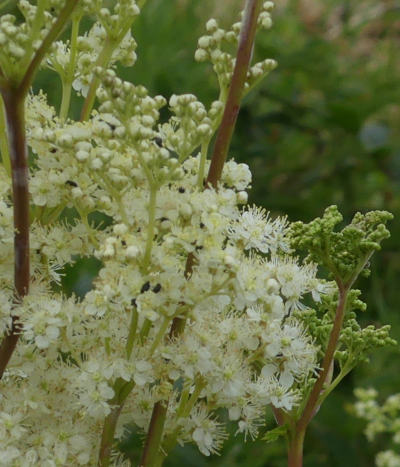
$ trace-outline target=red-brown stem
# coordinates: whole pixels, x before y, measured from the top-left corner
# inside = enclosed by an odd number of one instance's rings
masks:
[[[285,419],[283,410],[272,406],[272,410],[276,421],[279,426],[281,426],[285,423]]]
[[[226,160],[229,148],[236,122],[244,89],[256,32],[257,21],[261,6],[261,0],[247,0],[243,18],[236,61],[225,107],[220,127],[217,134],[216,140],[206,183],[212,185],[215,189],[221,177],[224,164]]]
[[[206,183],[206,187],[210,184],[214,187],[216,187],[221,177],[223,168],[227,155],[239,110],[245,83],[256,32],[257,20],[261,6],[261,1],[257,0],[248,0],[245,9],[234,71],[223,116],[216,140]],[[184,318],[175,317],[171,327],[170,336],[174,336],[182,332],[184,328],[185,322]],[[190,253],[187,260],[185,271],[185,278],[190,278],[195,261],[194,255]]]
[[[335,317],[328,344],[323,361],[322,370],[311,392],[306,405],[300,418],[297,423],[296,430],[298,433],[304,433],[310,421],[314,416],[319,397],[320,395],[332,364],[339,337],[343,322],[348,292],[349,289],[339,283],[339,299],[336,311]]]
[[[224,164],[226,159],[238,114],[250,61],[252,49],[254,44],[257,22],[261,6],[261,0],[247,0],[243,18],[235,66],[232,78],[221,124],[217,135],[208,175],[206,182],[206,188],[210,183],[215,189],[221,177]],[[186,321],[183,318],[175,317],[171,327],[170,336],[174,336],[178,332],[182,332]],[[185,271],[185,276],[188,280],[191,276],[195,260],[194,254],[190,253],[187,260]]]
[[[103,429],[101,441],[101,445],[99,453],[99,459],[98,463],[99,467],[107,467],[110,465],[110,461],[116,426],[118,422],[119,417],[123,407],[123,403],[119,403],[116,407],[112,408],[110,414],[106,417]]]
[[[159,451],[161,447],[161,443],[167,411],[167,405],[165,401],[159,401],[154,406],[148,432],[139,467],[153,467],[159,455]]]
[[[153,464],[155,460],[158,456],[162,437],[162,433],[167,412],[168,401],[160,401],[155,404],[153,408],[149,432],[147,434],[146,442],[143,450],[142,459],[140,466],[151,466],[149,458]],[[182,317],[174,317],[169,333],[169,338],[175,338],[183,333],[186,323],[186,319]],[[193,254],[189,253],[186,263],[184,275],[186,279],[189,279],[191,275],[195,259]],[[162,424],[161,432],[159,432],[160,426]],[[148,451],[156,451],[152,454]],[[156,436],[156,440],[152,439]]]
[[[29,203],[27,150],[25,134],[24,101],[24,97],[19,94],[18,90],[10,89],[3,89],[3,97],[6,115],[10,155],[12,171],[12,185],[14,212],[14,252],[15,256],[14,263],[14,279],[16,298],[17,303],[28,293],[30,277],[29,244]],[[20,327],[18,321],[18,316],[13,316],[11,328],[9,334],[3,338],[0,348],[0,378],[1,378],[18,342]]]
[[[288,467],[302,467],[303,463],[303,446],[305,431],[296,431],[293,437],[289,437],[288,444]]]
[[[220,127],[217,136],[208,176],[205,185],[211,184],[215,189],[222,174],[222,170],[226,159],[240,106],[249,65],[256,31],[257,21],[261,6],[261,0],[247,0],[242,23],[236,62]],[[153,408],[152,417],[140,466],[151,466],[157,458],[160,447],[167,410],[167,401],[155,403]],[[186,322],[185,318],[175,317],[168,336],[177,337],[183,332]],[[194,254],[189,254],[186,264],[185,277],[190,278],[195,261]]]
[[[29,229],[30,221],[29,217],[28,158],[25,130],[25,99],[35,74],[45,54],[62,30],[74,8],[79,0],[68,0],[65,6],[33,58],[20,82],[12,84],[4,79],[1,83],[1,91],[4,103],[7,125],[9,150],[12,170],[12,184],[14,215],[14,272],[15,300],[16,304],[28,293],[30,276],[29,241]],[[20,326],[18,316],[13,314],[9,334],[4,337],[0,346],[0,380],[15,349],[19,338]]]

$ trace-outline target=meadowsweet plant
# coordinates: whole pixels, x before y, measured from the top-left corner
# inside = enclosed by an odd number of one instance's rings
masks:
[[[390,442],[393,448],[378,453],[376,457],[376,465],[379,467],[396,467],[400,465],[399,445],[400,443],[400,394],[396,394],[389,396],[383,404],[379,405],[378,400],[378,392],[374,389],[363,389],[359,388],[355,390],[355,394],[358,400],[352,408],[355,415],[366,420],[367,424],[365,431],[367,438],[371,441],[375,439],[379,434],[384,433],[390,436]]]
[[[19,15],[5,14],[0,18],[1,157],[0,178],[0,326],[3,337],[0,349],[0,466],[131,465],[118,452],[118,441],[124,437],[128,423],[144,433],[145,440],[139,466],[160,466],[176,444],[195,443],[203,455],[217,454],[227,436],[226,419],[245,440],[257,438],[267,410],[273,409],[279,426],[265,435],[268,441],[282,435],[288,440],[288,464],[300,467],[305,430],[326,396],[371,349],[390,343],[388,327],[360,329],[355,312],[364,307],[353,284],[388,233],[384,224],[392,217],[384,211],[356,215],[352,223],[340,231],[334,230],[342,218],[334,206],[310,224],[290,223],[285,217],[273,218],[262,208],[246,204],[251,175],[248,167],[228,158],[229,146],[241,100],[277,65],[271,58],[252,64],[252,51],[255,35],[271,28],[271,1],[248,0],[239,21],[225,31],[214,18],[207,22],[205,34],[199,39],[195,59],[212,63],[221,93],[208,109],[194,95],[150,96],[146,88],[118,78],[116,65],[133,66],[136,56],[132,27],[146,1],[19,0]],[[63,294],[59,284],[64,267],[80,257],[96,257],[102,265],[91,290],[81,299]],[[44,91],[33,94],[30,89],[39,66],[51,68],[61,79],[62,91],[59,108],[50,107]],[[69,118],[72,93],[82,98],[79,122]],[[317,277],[318,264],[331,273],[325,280]],[[160,108],[166,107],[168,116],[160,120]],[[99,212],[107,222],[94,222]]]

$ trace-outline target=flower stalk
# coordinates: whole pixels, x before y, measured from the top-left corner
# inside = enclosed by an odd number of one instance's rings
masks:
[[[155,467],[159,458],[159,450],[160,450],[163,433],[167,412],[167,404],[163,401],[159,401],[154,406],[146,440],[139,466],[144,467]]]
[[[215,144],[208,175],[206,182],[216,188],[221,177],[224,164],[226,160],[240,107],[240,103],[242,98],[255,38],[258,17],[261,7],[261,0],[247,0],[243,17],[238,49],[236,58],[236,62],[220,127],[218,131]]]
[[[59,16],[33,57],[20,81],[16,83],[11,80],[3,79],[0,90],[3,98],[7,128],[8,149],[11,165],[12,186],[14,210],[14,273],[15,301],[17,305],[24,296],[28,294],[30,278],[29,235],[30,217],[29,219],[28,155],[25,130],[25,100],[34,77],[45,55],[64,27],[79,0],[71,0],[66,3]],[[1,379],[18,342],[20,329],[18,314],[12,314],[10,332],[4,337],[0,346],[0,379]],[[4,71],[0,73],[4,78]]]
[[[302,467],[303,463],[303,446],[305,434],[305,431],[300,431],[296,430],[293,436],[289,435],[288,446],[288,467]]]
[[[225,108],[220,127],[218,132],[210,167],[206,183],[216,188],[222,174],[222,170],[227,156],[240,106],[254,42],[258,17],[261,7],[261,0],[247,0],[244,12],[235,66]],[[160,447],[167,409],[167,402],[159,402],[154,405],[150,427],[143,453],[141,465],[146,466],[153,466],[153,456],[156,456]],[[172,323],[170,331],[170,337],[178,337],[184,330],[186,320],[177,316]],[[190,279],[195,259],[191,253],[186,261],[185,278]],[[202,148],[202,159],[204,163],[208,144],[204,144]],[[201,167],[198,182],[202,180]]]
[[[72,24],[70,52],[70,58],[65,77],[63,78],[62,83],[62,100],[60,108],[60,119],[64,120],[67,118],[70,106],[72,88],[72,84],[74,79],[74,74],[76,62],[77,54],[77,45],[79,32],[79,28],[81,19],[81,15],[75,15],[72,19]]]
[[[307,428],[310,422],[316,413],[324,397],[324,384],[326,384],[333,367],[334,361],[334,355],[338,342],[343,323],[349,288],[338,279],[339,298],[334,321],[325,353],[322,365],[322,369],[313,387],[300,417],[293,429],[289,434],[288,449],[288,467],[302,467],[303,463],[303,444]]]
[[[99,467],[108,467],[110,464],[110,460],[112,451],[112,447],[114,442],[114,437],[116,426],[118,422],[119,417],[123,407],[123,404],[117,404],[106,418],[103,427],[100,449],[99,456]]]
[[[315,413],[323,387],[327,379],[328,373],[333,363],[334,354],[338,343],[340,332],[342,328],[348,292],[349,292],[348,288],[343,286],[339,282],[339,299],[335,316],[333,327],[331,331],[328,344],[323,361],[322,370],[311,392],[306,405],[303,411],[302,415],[297,423],[297,428],[296,430],[299,434],[304,432]]]
[[[24,96],[19,93],[18,89],[3,89],[2,92],[5,109],[7,125],[10,157],[12,172],[12,186],[14,210],[14,270],[15,300],[17,304],[29,292],[30,272],[29,243],[29,201],[28,178],[28,161],[25,130],[25,117],[24,113],[25,101]],[[1,379],[18,342],[20,329],[18,316],[13,314],[9,333],[3,338],[0,348],[0,377]]]

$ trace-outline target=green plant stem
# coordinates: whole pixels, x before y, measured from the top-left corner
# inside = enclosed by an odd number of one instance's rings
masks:
[[[126,346],[127,358],[129,360],[131,356],[136,335],[138,323],[138,313],[135,305],[132,308],[130,325],[129,328],[129,332]]]
[[[72,91],[71,87],[71,83],[66,80],[62,80],[62,99],[61,103],[59,117],[60,115],[60,120],[65,121],[67,117],[69,110],[70,103]]]
[[[177,409],[176,410],[176,415],[177,417],[181,417],[188,401],[190,396],[190,386],[185,387],[187,388],[184,387],[181,393],[180,398],[179,405]]]
[[[318,399],[317,406],[321,406],[322,404],[330,393],[334,390],[343,379],[352,369],[352,367],[348,368],[344,367],[329,386],[327,389],[325,389]]]
[[[198,379],[195,384],[195,388],[193,392],[190,396],[187,402],[184,407],[184,409],[182,413],[182,417],[186,417],[189,416],[202,391],[205,386],[204,382],[200,379]]]
[[[144,341],[147,337],[151,328],[152,322],[148,319],[146,318],[143,323],[140,333],[140,338],[143,343]]]
[[[7,127],[6,119],[5,114],[5,109],[2,97],[0,95],[0,147],[2,162],[7,173],[11,178],[11,164],[8,144]]]
[[[80,120],[84,121],[88,120],[94,104],[98,87],[100,84],[100,80],[97,76],[93,76],[92,80],[89,87],[88,93],[86,97],[82,108]],[[107,38],[104,46],[98,57],[98,58],[94,67],[105,67],[111,59],[112,55],[117,44],[113,41]]]
[[[110,459],[114,442],[114,436],[119,417],[127,398],[134,387],[134,381],[127,382],[121,378],[117,378],[114,384],[115,397],[109,402],[111,407],[111,411],[105,419],[103,427],[98,462],[98,466],[103,467],[108,467],[110,464]]]
[[[60,119],[64,120],[67,118],[69,110],[71,98],[72,85],[74,78],[74,73],[77,55],[77,43],[79,32],[79,27],[81,19],[81,15],[77,16],[74,16],[72,20],[71,40],[70,47],[70,58],[67,70],[66,75],[62,81],[62,100],[60,108]]]
[[[205,386],[205,382],[199,379],[195,384],[195,388],[193,392],[189,397],[188,391],[183,391],[181,396],[181,400],[176,416],[180,418],[185,418],[189,416],[203,389]],[[169,435],[163,444],[163,448],[162,459],[165,459],[176,444],[179,433],[179,428],[173,432]]]
[[[80,216],[81,220],[87,231],[89,238],[96,248],[99,248],[99,243],[93,233],[96,229],[92,229],[92,228],[89,223],[88,216],[88,214],[81,209],[78,204],[75,204],[75,208]]]
[[[329,370],[333,362],[333,360],[343,322],[348,293],[349,289],[339,283],[339,298],[332,330],[331,331],[322,366],[322,370],[311,392],[302,414],[297,423],[297,431],[300,433],[304,433],[308,425],[315,413],[322,390],[327,378]]]
[[[141,459],[139,465],[142,467],[154,467],[160,464],[158,460],[162,437],[167,413],[167,406],[164,401],[159,401],[154,406],[146,440]]]
[[[243,17],[236,62],[220,127],[217,135],[210,167],[207,179],[207,182],[216,188],[221,176],[224,164],[226,160],[237,118],[243,93],[251,57],[251,53],[254,42],[258,17],[261,6],[261,0],[247,0]]]
[[[197,183],[199,190],[202,190],[204,186],[204,180],[205,168],[210,140],[209,139],[206,141],[202,143],[201,150],[199,169],[197,179]]]
[[[168,404],[168,401],[158,401],[153,407],[151,422],[147,435],[145,445],[143,449],[141,463],[138,465],[143,466],[156,467],[161,466],[165,456],[160,453],[160,448],[166,416]],[[179,336],[184,331],[186,320],[181,318],[174,318],[169,333],[169,337],[172,338]],[[188,268],[188,260],[185,267]],[[149,452],[151,449],[152,453]],[[142,330],[143,332],[144,324]]]
[[[148,270],[150,263],[151,258],[151,254],[154,238],[155,218],[156,210],[157,188],[153,186],[150,186],[150,196],[148,210],[148,227],[146,244],[142,267],[145,272]]]
[[[150,355],[152,355],[160,343],[165,334],[167,329],[170,324],[171,320],[169,317],[165,317],[161,326],[154,340],[150,349]]]

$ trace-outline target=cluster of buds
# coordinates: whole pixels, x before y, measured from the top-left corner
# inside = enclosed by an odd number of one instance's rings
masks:
[[[178,156],[180,160],[185,160],[204,140],[208,140],[213,133],[212,123],[203,104],[197,100],[196,96],[189,94],[171,96],[169,103],[171,109],[174,114],[167,123],[160,126],[160,133],[162,137],[163,143],[168,149],[175,152]]]
[[[213,65],[214,70],[218,77],[219,84],[223,95],[227,92],[232,76],[235,63],[235,57],[230,50],[235,49],[238,44],[240,32],[242,25],[241,21],[234,23],[228,31],[219,27],[217,20],[211,18],[206,25],[207,35],[202,36],[198,41],[198,47],[195,54],[195,59],[200,62],[210,61]],[[245,92],[247,92],[278,65],[274,59],[266,59],[249,67],[245,88]],[[258,19],[257,26],[258,29],[269,29],[272,25],[270,13],[274,6],[273,2],[267,1],[263,3]]]

